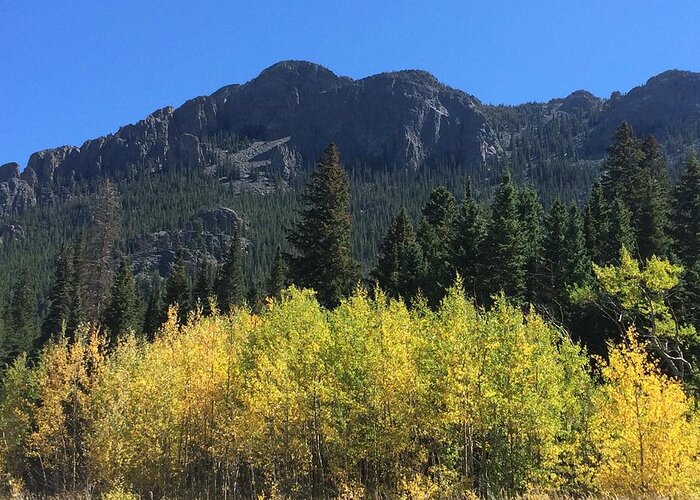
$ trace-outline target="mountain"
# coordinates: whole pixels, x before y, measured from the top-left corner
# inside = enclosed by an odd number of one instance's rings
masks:
[[[404,206],[415,220],[432,187],[445,185],[458,195],[470,177],[478,196],[487,198],[505,168],[511,171],[516,181],[534,183],[546,203],[556,198],[582,201],[598,174],[612,132],[624,119],[631,123],[638,136],[652,133],[662,142],[674,170],[689,148],[700,142],[700,74],[675,70],[662,73],[624,95],[618,92],[604,99],[582,90],[545,102],[509,106],[484,104],[472,95],[445,85],[427,72],[416,70],[388,72],[357,80],[337,75],[322,66],[302,61],[281,61],[245,84],[225,86],[211,95],[194,98],[178,108],[166,107],[109,135],[86,141],[81,147],[67,146],[32,153],[23,171],[17,162],[0,165],[0,283],[12,281],[19,267],[32,267],[40,278],[39,289],[45,291],[56,249],[89,225],[97,187],[107,177],[118,183],[123,208],[123,231],[119,251],[133,256],[135,272],[164,274],[178,245],[187,247],[191,267],[203,259],[220,260],[221,247],[227,243],[227,230],[213,228],[207,238],[196,238],[192,224],[200,212],[232,210],[247,234],[250,279],[264,280],[275,251],[299,204],[299,191],[308,178],[309,167],[329,142],[336,142],[352,177],[356,256],[368,267],[373,263],[390,217]]]
[[[265,166],[269,176],[279,175],[286,179],[297,167],[313,161],[326,144],[334,140],[339,146],[346,163],[418,169],[451,162],[467,170],[502,165],[526,173],[534,164],[573,163],[582,160],[600,160],[614,128],[623,120],[629,121],[640,136],[651,132],[672,149],[700,138],[700,73],[666,71],[624,95],[615,92],[609,99],[600,99],[581,89],[562,99],[516,106],[486,106],[475,97],[442,84],[428,72],[413,70],[384,73],[358,80],[339,76],[319,65],[302,61],[283,61],[268,68],[246,84],[225,86],[211,95],[194,98],[176,109],[166,106],[133,125],[124,126],[112,135],[86,141],[81,147],[67,146],[33,153],[21,175],[15,162],[0,167],[0,219],[22,212],[55,191],[56,185],[123,172],[132,167],[164,169],[177,164],[202,169],[226,162],[249,172]],[[258,142],[256,148],[237,157],[214,139],[224,133]]]

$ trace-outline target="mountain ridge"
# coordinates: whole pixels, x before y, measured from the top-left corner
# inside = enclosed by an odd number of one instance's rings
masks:
[[[477,97],[443,83],[428,71],[413,69],[384,72],[358,79],[340,76],[318,63],[289,59],[272,65],[246,83],[226,85],[209,95],[194,97],[177,108],[167,105],[135,123],[122,126],[114,133],[88,140],[79,146],[63,146],[37,151],[30,156],[23,170],[10,163],[0,166],[0,219],[25,211],[64,185],[101,175],[115,175],[137,165],[157,171],[179,165],[206,170],[213,165],[236,161],[234,154],[210,138],[233,134],[263,144],[273,144],[267,157],[255,160],[266,162],[268,178],[281,173],[286,178],[302,165],[311,163],[328,142],[337,142],[347,163],[415,170],[449,162],[471,171],[510,168],[527,180],[534,167],[545,169],[565,163],[575,167],[580,160],[600,160],[613,130],[624,120],[629,121],[642,136],[653,132],[671,154],[700,139],[700,73],[678,70],[664,71],[624,94],[615,91],[609,98],[600,98],[585,90],[575,91],[563,98],[511,106],[484,104]]]

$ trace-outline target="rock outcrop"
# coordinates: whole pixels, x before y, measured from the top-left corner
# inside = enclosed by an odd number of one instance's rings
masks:
[[[195,215],[182,229],[156,232],[139,237],[129,243],[130,253],[134,273],[138,278],[147,279],[154,274],[164,276],[168,275],[179,248],[183,248],[186,266],[191,273],[195,273],[202,261],[209,260],[213,265],[222,264],[231,245],[233,231],[243,227],[244,222],[235,211],[225,207],[218,207],[210,210],[204,210]],[[251,243],[243,239],[244,250],[251,249]]]

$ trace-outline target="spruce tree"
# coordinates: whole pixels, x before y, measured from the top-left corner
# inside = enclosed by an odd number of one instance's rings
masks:
[[[376,267],[371,274],[372,278],[382,290],[392,297],[402,297],[407,300],[413,299],[418,293],[421,279],[423,275],[424,268],[421,250],[417,242],[410,219],[405,209],[402,209],[390,222],[386,235],[381,246],[381,250]]]
[[[453,249],[455,222],[458,212],[457,202],[452,194],[444,187],[440,187],[433,190],[428,201],[424,207],[417,237],[425,262],[425,271],[421,280],[421,289],[431,306],[436,308],[448,288],[453,284],[455,277],[452,253]]]
[[[193,294],[195,305],[200,308],[203,315],[208,316],[212,315],[211,301],[214,297],[213,268],[211,264],[207,259],[203,259],[197,273]]]
[[[27,268],[22,268],[12,289],[9,305],[8,318],[9,333],[7,341],[9,356],[14,358],[23,352],[32,353],[34,349],[38,334],[37,321],[37,308],[36,297],[31,285],[30,276]]]
[[[556,198],[547,216],[546,237],[543,254],[545,279],[543,289],[543,300],[552,313],[557,312],[559,318],[563,311],[566,284],[568,279],[567,256],[569,249],[568,234],[569,218],[566,208],[560,200]]]
[[[518,195],[509,173],[505,173],[495,195],[491,209],[492,214],[487,233],[484,247],[485,251],[486,274],[485,279],[489,293],[495,294],[501,291],[513,299],[523,301],[527,290],[526,273],[526,252],[518,205]]]
[[[279,298],[287,283],[287,278],[288,270],[285,259],[280,247],[278,245],[275,255],[269,277],[268,278],[266,290],[267,290],[268,297],[275,298]]]
[[[161,286],[159,282],[160,278],[156,278],[153,282],[150,295],[149,296],[144,317],[143,331],[147,339],[152,340],[155,334],[167,319],[165,311],[165,305],[163,299]]]
[[[637,208],[634,198],[637,194],[634,189],[641,162],[643,155],[640,142],[635,136],[632,128],[627,122],[623,122],[615,132],[612,143],[607,149],[601,182],[606,199],[610,202],[617,198],[621,200],[629,210]]]
[[[85,310],[85,304],[89,302],[85,299],[87,276],[89,272],[89,267],[86,254],[85,232],[80,230],[72,248],[71,254],[73,259],[72,266],[72,275],[70,309],[69,314],[67,319],[66,332],[68,336],[72,336],[78,327],[87,321],[87,314]]]
[[[677,255],[687,270],[692,267],[698,262],[700,255],[700,162],[695,153],[691,152],[687,159],[684,172],[675,189],[673,209],[675,248]]]
[[[216,283],[216,293],[218,306],[220,311],[225,314],[244,304],[246,295],[246,288],[243,271],[243,261],[242,242],[239,229],[235,229],[226,259],[223,265],[220,267]]]
[[[174,305],[178,305],[178,322],[185,325],[190,309],[190,295],[188,283],[188,278],[184,261],[184,248],[179,248],[169,276],[166,283],[165,304],[166,308]]]
[[[360,278],[360,266],[352,256],[352,217],[350,213],[350,192],[348,175],[341,165],[338,149],[334,144],[329,144],[317,163],[310,182],[302,198],[305,206],[300,215],[300,219],[289,233],[287,238],[293,249],[293,253],[289,256],[290,277],[297,286],[314,289],[321,304],[327,307],[337,306],[342,298],[350,294]]]
[[[668,177],[668,169],[662,148],[653,136],[649,136],[642,145],[643,157],[641,161],[636,196],[638,206],[636,215],[633,214],[633,223],[640,258],[646,260],[653,256],[666,257],[670,251],[671,242],[669,234],[670,198],[670,187]]]
[[[623,246],[631,252],[637,249],[633,229],[631,225],[631,212],[621,199],[617,198],[613,200],[610,211],[609,230],[604,250],[603,258],[606,263],[619,262],[620,251]]]
[[[92,223],[87,251],[88,256],[85,289],[85,309],[88,320],[97,320],[101,317],[108,298],[114,275],[113,265],[114,249],[121,233],[121,220],[120,215],[121,205],[119,193],[116,186],[107,178],[100,187],[94,209],[92,213]]]
[[[465,290],[475,298],[482,298],[483,287],[480,282],[480,278],[483,272],[481,260],[481,249],[486,231],[485,222],[479,206],[474,198],[471,180],[469,180],[466,187],[464,196],[459,208],[459,212],[455,220],[455,226],[453,231],[452,254],[453,266],[463,279]]]
[[[526,300],[531,303],[536,303],[539,297],[542,283],[542,267],[543,241],[545,236],[543,208],[538,194],[535,188],[530,185],[518,191],[518,209],[524,241],[526,284]]]
[[[606,244],[609,231],[609,206],[604,196],[603,190],[600,184],[595,184],[592,189],[586,209],[584,224],[587,250],[592,261],[601,265],[609,263],[606,258]]]
[[[43,345],[52,338],[55,338],[61,334],[66,333],[73,303],[74,292],[72,283],[74,274],[73,269],[73,258],[72,253],[67,246],[63,246],[59,253],[54,266],[54,278],[50,295],[50,302],[48,312],[43,324],[40,338],[38,342],[39,346]]]
[[[140,323],[140,317],[139,302],[136,290],[130,262],[127,258],[122,258],[112,286],[110,297],[104,312],[104,324],[108,330],[111,343],[114,345],[121,338],[130,331],[135,333],[139,329]]]
[[[568,250],[565,254],[565,266],[567,278],[567,284],[582,285],[586,283],[590,280],[592,270],[591,261],[586,248],[586,242],[583,218],[580,211],[576,205],[572,205],[569,210],[568,224],[567,229],[566,241],[568,245]]]

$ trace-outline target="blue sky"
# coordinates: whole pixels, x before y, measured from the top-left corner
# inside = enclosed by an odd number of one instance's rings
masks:
[[[509,104],[560,97],[583,87],[603,97],[615,90],[626,91],[662,71],[673,68],[700,71],[700,3],[695,0],[620,0],[468,1],[356,0],[351,2],[305,1],[53,0],[0,0],[0,163],[16,161],[24,166],[31,152],[64,144],[81,144],[84,140],[115,131],[122,124],[133,123],[163,105],[178,105],[192,97],[209,93],[226,84],[246,82],[272,63],[285,59],[303,59],[321,63],[339,74],[359,78],[387,70],[414,68],[429,70],[443,82],[478,96],[484,102]]]

